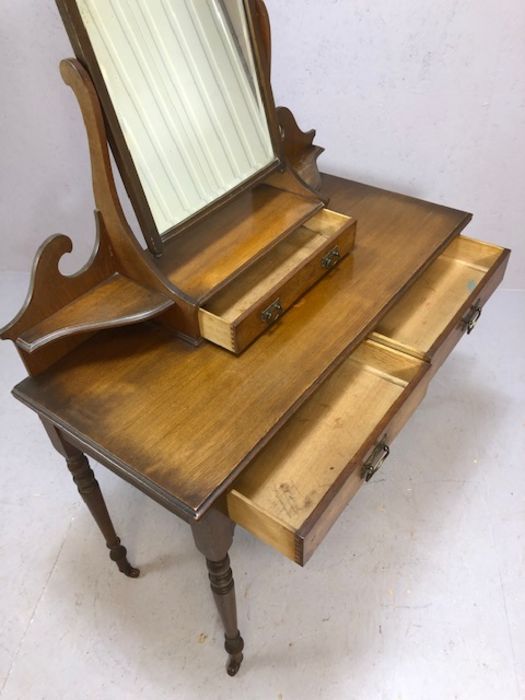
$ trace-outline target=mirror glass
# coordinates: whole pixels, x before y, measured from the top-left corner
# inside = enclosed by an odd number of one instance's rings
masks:
[[[158,230],[161,234],[170,230],[266,167],[276,160],[258,79],[243,0],[76,0],[129,150]]]

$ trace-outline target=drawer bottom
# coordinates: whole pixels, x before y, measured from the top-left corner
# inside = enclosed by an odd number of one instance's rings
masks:
[[[389,451],[389,444],[422,400],[431,377],[464,333],[471,331],[481,312],[482,307],[502,279],[510,251],[461,236],[455,239],[393,307],[374,332],[316,391],[257,456],[234,484],[227,496],[227,511],[233,520],[301,565],[307,561],[346,505],[366,479],[371,477]]]
[[[349,357],[284,426],[237,480],[227,496],[227,511],[233,520],[299,564],[305,563],[351,497],[363,482],[365,457],[378,452],[377,444],[387,443],[399,428],[399,411],[408,401],[411,408],[406,414],[406,419],[423,398],[428,365],[417,359],[367,340]]]

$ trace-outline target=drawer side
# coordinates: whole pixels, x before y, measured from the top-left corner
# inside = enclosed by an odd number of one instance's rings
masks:
[[[443,354],[443,346],[448,347],[450,352],[467,328],[470,310],[477,306],[481,308],[502,280],[509,257],[510,251],[466,237],[460,236],[455,239],[410,288],[382,320],[371,337],[388,346],[430,361],[435,365],[440,364],[449,353]]]
[[[345,215],[324,209],[311,218],[235,280],[211,299],[199,311],[200,331],[203,337],[220,346],[238,354],[279,320],[284,313],[305,293],[351,252],[354,246],[356,231],[356,221]]]
[[[362,480],[361,470],[354,467],[361,456],[374,445],[384,427],[392,421],[392,412],[397,415],[429,369],[427,364],[367,340],[353,353],[284,426],[236,481],[227,496],[228,516],[258,537],[301,565],[306,561],[340,512],[339,507],[329,507],[341,485],[351,479],[344,496],[350,498]]]

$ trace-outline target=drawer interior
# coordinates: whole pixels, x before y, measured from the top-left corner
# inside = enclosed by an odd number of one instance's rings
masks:
[[[232,328],[257,307],[265,302],[273,301],[287,281],[292,279],[297,272],[318,255],[347,228],[350,221],[349,217],[327,209],[323,209],[303,224],[216,294],[199,311],[199,323],[202,336],[228,349],[232,349],[231,344]],[[309,285],[315,282],[314,277]],[[308,286],[299,293],[307,290]]]
[[[309,518],[328,519],[321,527],[323,536],[333,522],[334,513],[323,509],[322,503],[330,489],[353,472],[355,477],[354,493],[362,482],[362,460],[384,431],[392,409],[402,402],[425,373],[427,365],[417,359],[368,340],[361,344],[345,362],[325,381],[257,456],[234,484],[227,496],[228,515],[236,522],[293,560],[303,565],[307,556],[301,529]]]
[[[363,483],[364,465],[384,450],[382,443],[391,441],[406,422],[423,397],[433,372],[465,330],[464,316],[475,302],[481,304],[488,298],[503,276],[509,251],[465,237],[457,237],[409,289],[380,323],[377,329],[308,399],[269,442],[234,483],[226,498],[227,510],[230,518],[299,564],[306,562],[351,498]],[[434,353],[440,348],[439,358]]]
[[[432,349],[449,324],[461,310],[469,299],[475,300],[477,291],[482,285],[487,274],[504,252],[502,248],[461,236],[454,240],[411,287],[382,320],[371,337],[392,347],[396,347],[421,358],[427,358]]]

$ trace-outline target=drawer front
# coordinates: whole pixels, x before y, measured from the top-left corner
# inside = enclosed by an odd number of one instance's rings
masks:
[[[226,499],[229,517],[259,538],[302,566],[306,563],[348,502],[364,482],[366,458],[381,440],[391,441],[423,398],[428,382],[429,364],[366,340],[320,387],[259,454],[234,484]]]
[[[432,349],[431,356],[432,372],[434,373],[445,361],[461,338],[466,334],[470,335],[475,332],[476,324],[482,321],[482,312],[485,304],[497,288],[503,279],[510,255],[510,251],[505,250],[487,274],[484,279],[463,306],[444,332]]]
[[[510,251],[459,236],[425,272],[381,322],[379,331],[375,332],[326,380],[258,455],[234,484],[226,499],[228,515],[237,523],[299,564],[305,565],[346,505],[384,459],[393,440],[423,399],[433,374],[465,332],[472,332],[483,305],[503,278]]]
[[[434,373],[448,356],[463,335],[472,332],[482,313],[482,309],[503,278],[511,251],[459,235],[444,252],[422,275],[380,323],[376,331],[369,336],[379,342],[430,362]]]
[[[388,469],[388,458],[391,452],[392,442],[413,414],[425,396],[430,380],[430,373],[428,369],[415,388],[397,404],[383,422],[378,425],[374,433],[351,462],[345,471],[320,503],[318,507],[296,534],[296,562],[304,565],[315,551],[339,516],[360,488],[367,483],[366,479],[374,478],[373,468]]]
[[[350,253],[354,245],[355,225],[351,231],[347,229],[332,240],[328,241],[305,265],[296,271],[292,277],[285,281],[279,289],[274,290],[258,303],[234,325],[233,330],[235,341],[235,352],[240,353],[258,337],[276,323],[287,310],[309,289],[326,275],[331,270],[336,267],[340,260]]]
[[[348,217],[325,209],[306,222],[297,230],[207,303],[205,307],[199,310],[199,321],[202,336],[238,355],[259,336],[273,326],[292,305],[310,288],[338,264],[340,260],[351,252],[355,242],[356,222]]]

